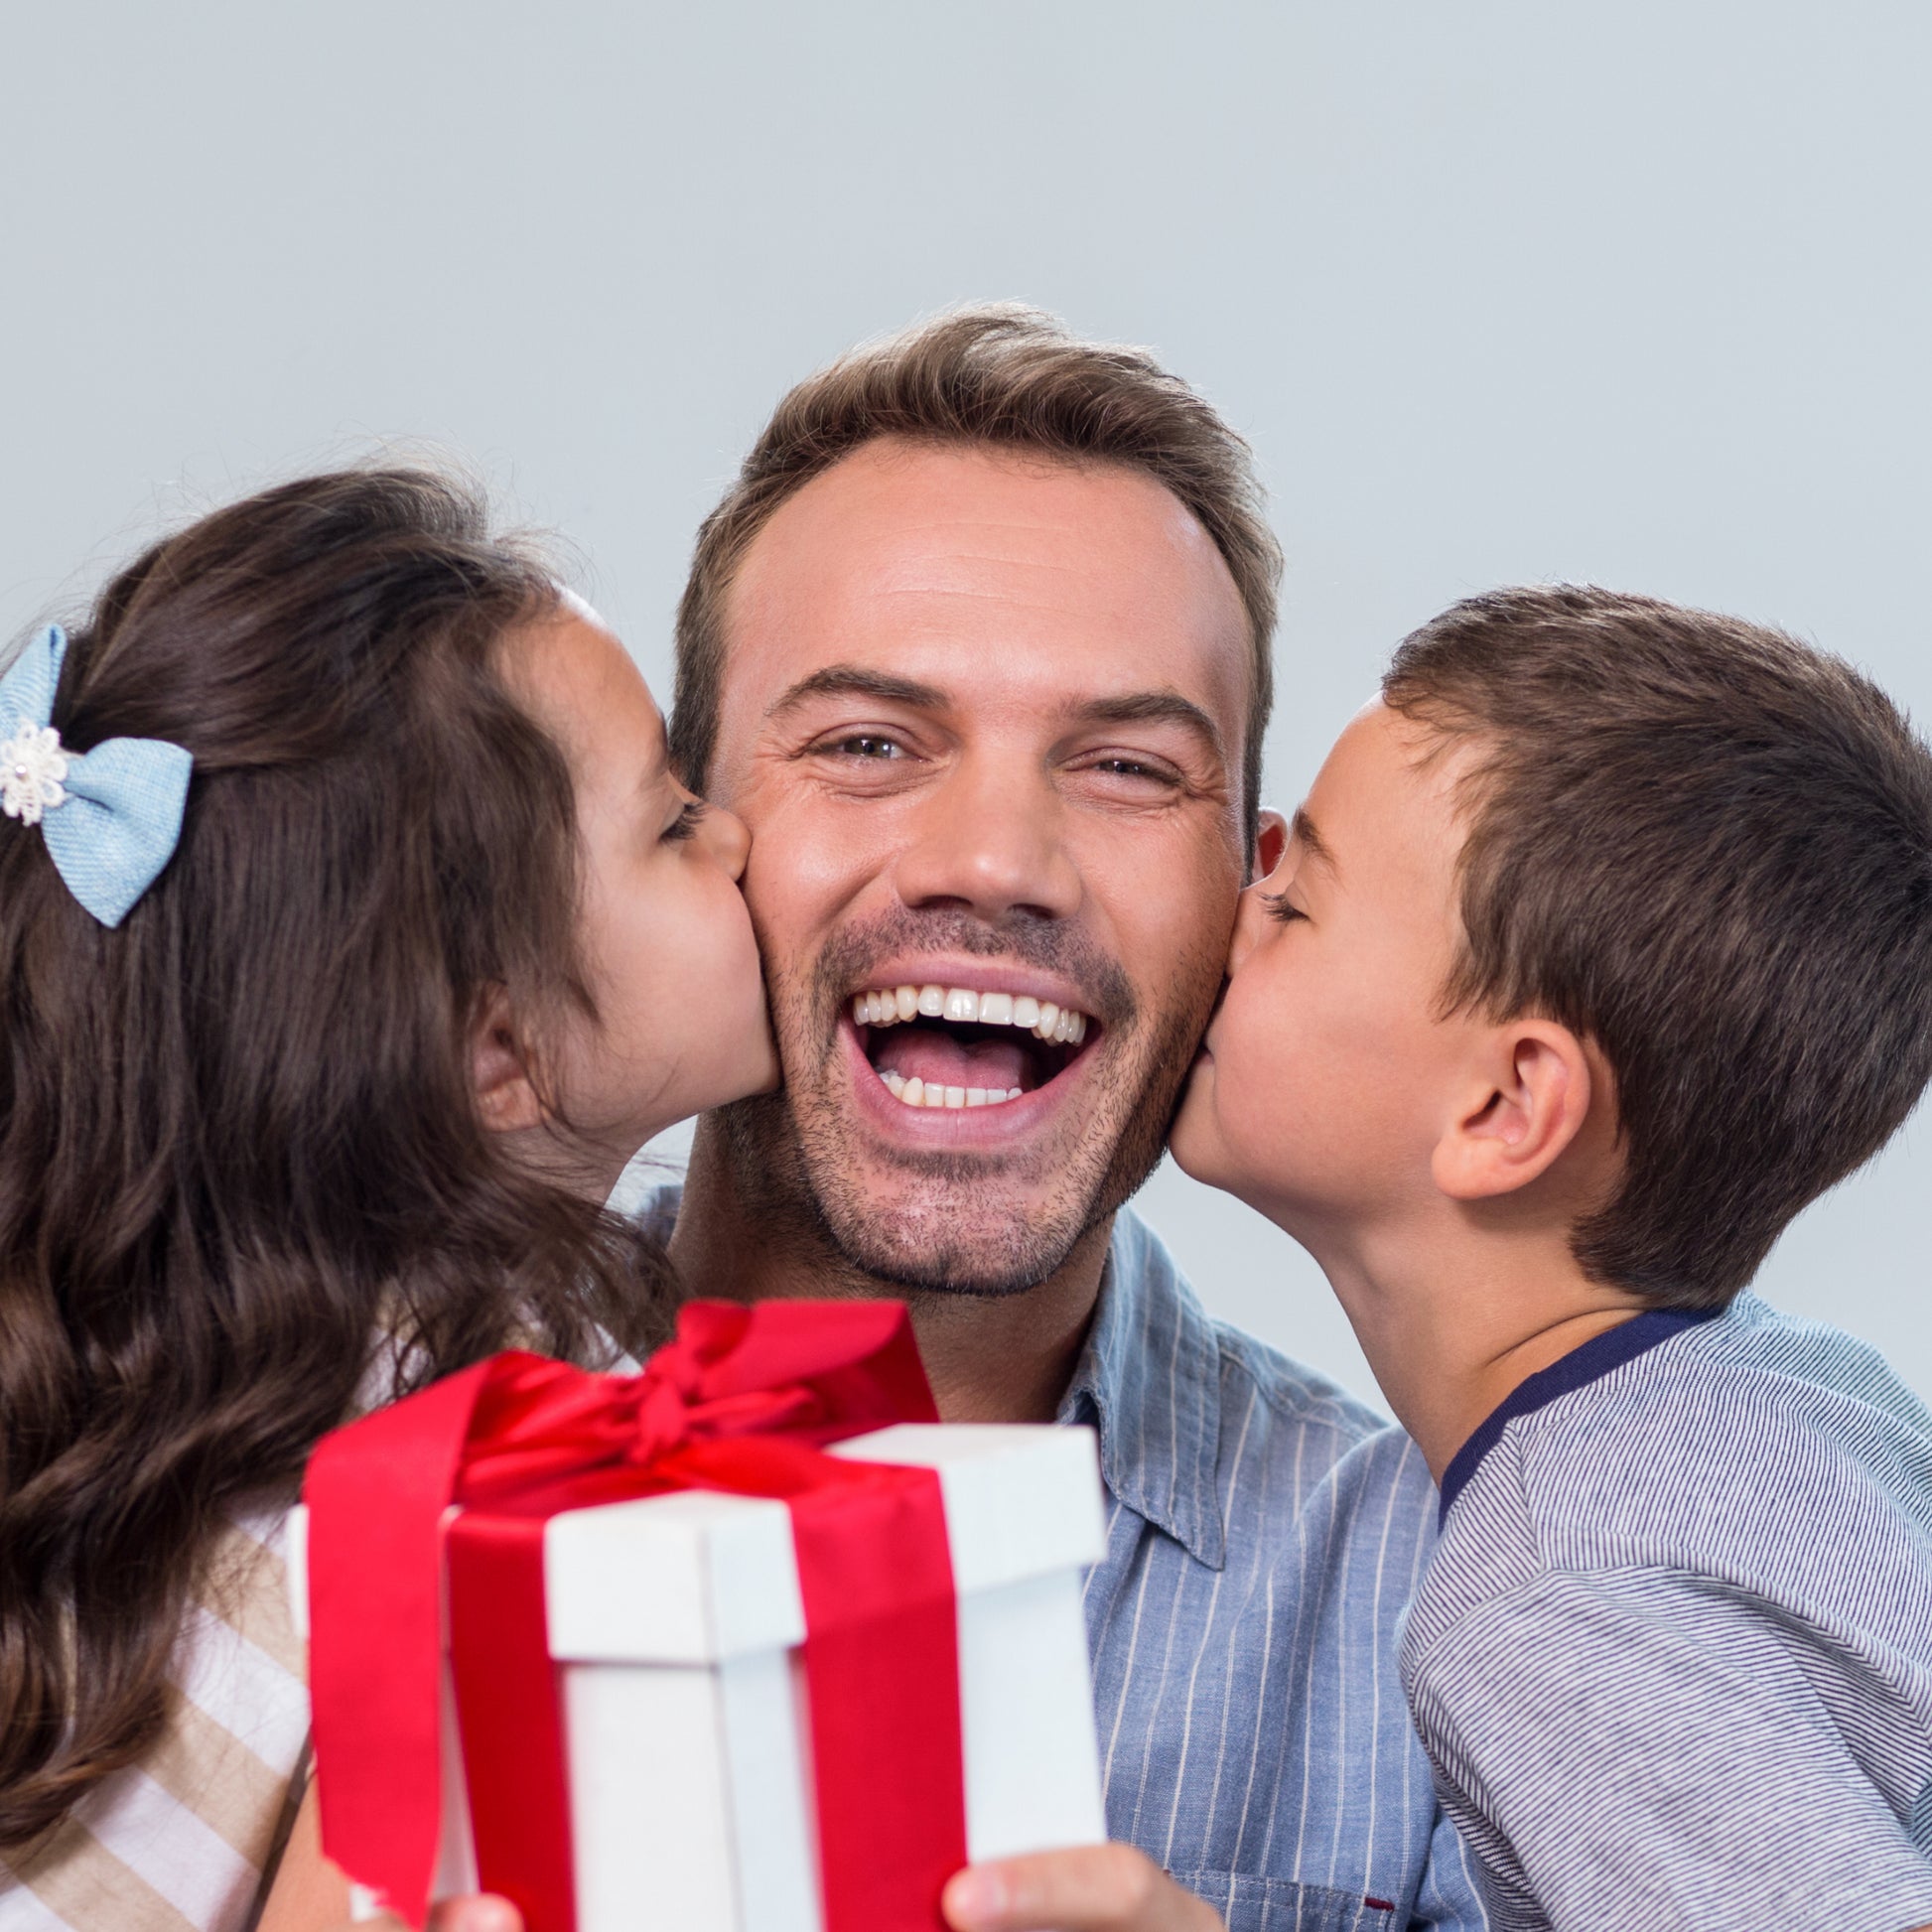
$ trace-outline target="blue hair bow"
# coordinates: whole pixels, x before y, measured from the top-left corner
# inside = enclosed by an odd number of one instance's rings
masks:
[[[106,740],[84,755],[68,751],[52,725],[52,710],[68,639],[61,627],[51,624],[32,640],[0,682],[0,810],[29,827],[40,824],[53,862],[75,898],[101,925],[116,927],[166,865],[178,847],[193,758],[187,750],[166,741],[122,738]]]

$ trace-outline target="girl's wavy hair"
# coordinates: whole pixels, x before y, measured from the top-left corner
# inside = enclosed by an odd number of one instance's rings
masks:
[[[496,662],[505,637],[558,608],[555,585],[534,554],[491,536],[479,498],[438,474],[393,467],[325,475],[264,491],[158,543],[113,579],[71,638],[52,721],[75,750],[118,736],[168,739],[193,753],[194,773],[179,852],[117,931],[101,927],[70,897],[37,833],[0,823],[0,1849],[28,1842],[154,1739],[165,1718],[170,1657],[217,1538],[239,1506],[293,1494],[312,1446],[369,1393],[403,1392],[516,1340],[580,1360],[657,1340],[673,1301],[667,1261],[626,1223],[531,1173],[481,1123],[471,1081],[471,1026],[497,988],[532,1027],[592,1004],[575,952],[578,867],[573,783],[562,752],[505,691]]]

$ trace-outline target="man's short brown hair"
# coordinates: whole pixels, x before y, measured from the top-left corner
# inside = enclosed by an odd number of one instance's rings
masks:
[[[1242,773],[1244,821],[1251,846],[1256,826],[1262,740],[1272,703],[1272,643],[1282,554],[1266,520],[1250,448],[1202,398],[1141,348],[1084,342],[1041,311],[1016,305],[983,305],[955,310],[845,355],[798,384],[781,400],[730,489],[702,525],[677,619],[672,753],[688,784],[703,790],[716,741],[726,651],[725,609],[732,581],[751,543],[782,502],[843,458],[879,438],[985,447],[1139,471],[1172,492],[1201,524],[1226,562],[1244,607],[1253,657]]]
[[[1623,1170],[1613,1198],[1575,1229],[1573,1249],[1587,1274],[1669,1307],[1719,1309],[1747,1283],[1791,1217],[1875,1153],[1911,1112],[1932,1071],[1932,756],[1885,693],[1846,663],[1767,628],[1639,597],[1562,587],[1503,590],[1459,603],[1403,642],[1383,683],[1385,701],[1408,717],[1477,745],[1459,870],[1461,948],[1445,997],[1448,1009],[1549,1017],[1599,1045],[1613,1072]]]

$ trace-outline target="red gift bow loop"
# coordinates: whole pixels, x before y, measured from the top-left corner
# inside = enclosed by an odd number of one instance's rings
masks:
[[[557,1510],[694,1486],[784,1498],[790,1508],[807,1627],[805,1655],[817,1788],[826,1932],[900,1932],[937,1926],[937,1891],[965,1857],[956,1620],[942,1504],[934,1471],[828,1458],[822,1445],[894,1422],[937,1420],[903,1310],[897,1304],[689,1304],[676,1338],[636,1377],[595,1376],[528,1354],[505,1353],[334,1434],[319,1447],[307,1476],[315,1743],[325,1851],[415,1926],[425,1919],[441,1825],[442,1519],[452,1501],[465,1505],[448,1538],[452,1653],[482,1882],[519,1904],[531,1932],[573,1932],[575,1921],[564,1745],[544,1608],[542,1525]]]

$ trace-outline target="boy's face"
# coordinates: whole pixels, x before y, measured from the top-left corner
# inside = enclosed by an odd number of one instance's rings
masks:
[[[1236,1194],[1317,1249],[1337,1239],[1359,1242],[1437,1200],[1430,1159],[1461,1096],[1470,1023],[1437,1014],[1459,934],[1454,867],[1461,839],[1453,788],[1469,758],[1377,702],[1346,728],[1317,776],[1275,873],[1244,893],[1231,948],[1229,984],[1194,1070],[1171,1143],[1177,1162],[1191,1175]]]

